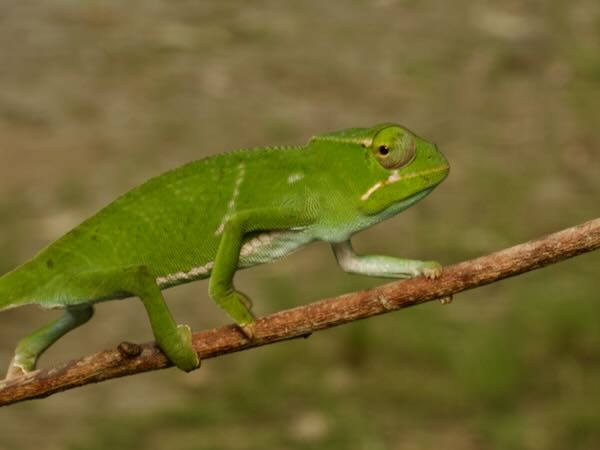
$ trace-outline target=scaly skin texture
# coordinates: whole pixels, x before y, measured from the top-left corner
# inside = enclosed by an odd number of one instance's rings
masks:
[[[162,296],[161,289],[210,276],[209,294],[252,339],[254,319],[250,309],[250,300],[234,288],[232,282],[236,270],[277,259],[314,240],[330,241],[340,266],[346,271],[376,276],[400,278],[423,275],[433,278],[439,275],[441,267],[438,263],[406,260],[385,256],[357,256],[349,243],[352,234],[395,215],[424,197],[447,176],[449,164],[436,147],[398,125],[383,124],[370,128],[354,128],[314,137],[303,147],[241,150],[196,161],[152,179],[122,196],[42,251],[31,260],[0,278],[0,310],[32,303],[47,308],[65,308],[64,316],[30,335],[19,343],[9,370],[10,378],[34,370],[38,356],[57,339],[92,316],[94,303],[137,295],[145,305],[157,342],[173,363],[183,370],[191,370],[200,364],[191,346],[191,334],[188,327],[175,325]]]

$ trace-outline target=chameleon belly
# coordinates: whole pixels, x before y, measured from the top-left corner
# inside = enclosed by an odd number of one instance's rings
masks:
[[[272,230],[258,233],[248,238],[241,248],[239,257],[238,268],[242,269],[270,262],[283,257],[295,251],[314,240],[303,231],[288,231]],[[200,279],[208,278],[211,274],[214,264],[213,260],[206,263],[192,268],[186,271],[180,271],[155,278],[157,283],[162,288],[168,287]]]
[[[303,231],[287,231],[273,230],[275,231],[262,232],[252,237],[245,242],[240,251],[239,268],[245,268],[260,264],[267,263],[287,255],[293,252],[303,246],[313,241],[313,238]]]

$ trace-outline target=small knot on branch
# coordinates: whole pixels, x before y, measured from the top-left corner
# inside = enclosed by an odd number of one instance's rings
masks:
[[[142,353],[142,347],[137,344],[125,341],[123,341],[118,345],[117,349],[122,356],[127,359],[134,358],[138,356]]]

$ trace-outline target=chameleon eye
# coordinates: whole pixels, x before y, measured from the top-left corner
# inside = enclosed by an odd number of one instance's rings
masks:
[[[397,127],[389,127],[381,131],[374,139],[372,152],[382,166],[387,169],[397,169],[406,165],[414,158],[416,150],[416,142],[414,136],[409,132]]]
[[[389,147],[385,145],[380,145],[378,150],[380,155],[384,156],[388,155],[389,151]]]

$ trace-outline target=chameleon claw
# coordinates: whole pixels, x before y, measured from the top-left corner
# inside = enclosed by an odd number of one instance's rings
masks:
[[[256,323],[254,322],[249,322],[251,323],[241,324],[238,325],[240,329],[244,335],[248,340],[252,341],[255,339]]]
[[[438,278],[442,273],[442,266],[437,262],[433,261],[429,261],[424,264],[424,266],[421,271],[421,273],[424,277],[432,280]]]

